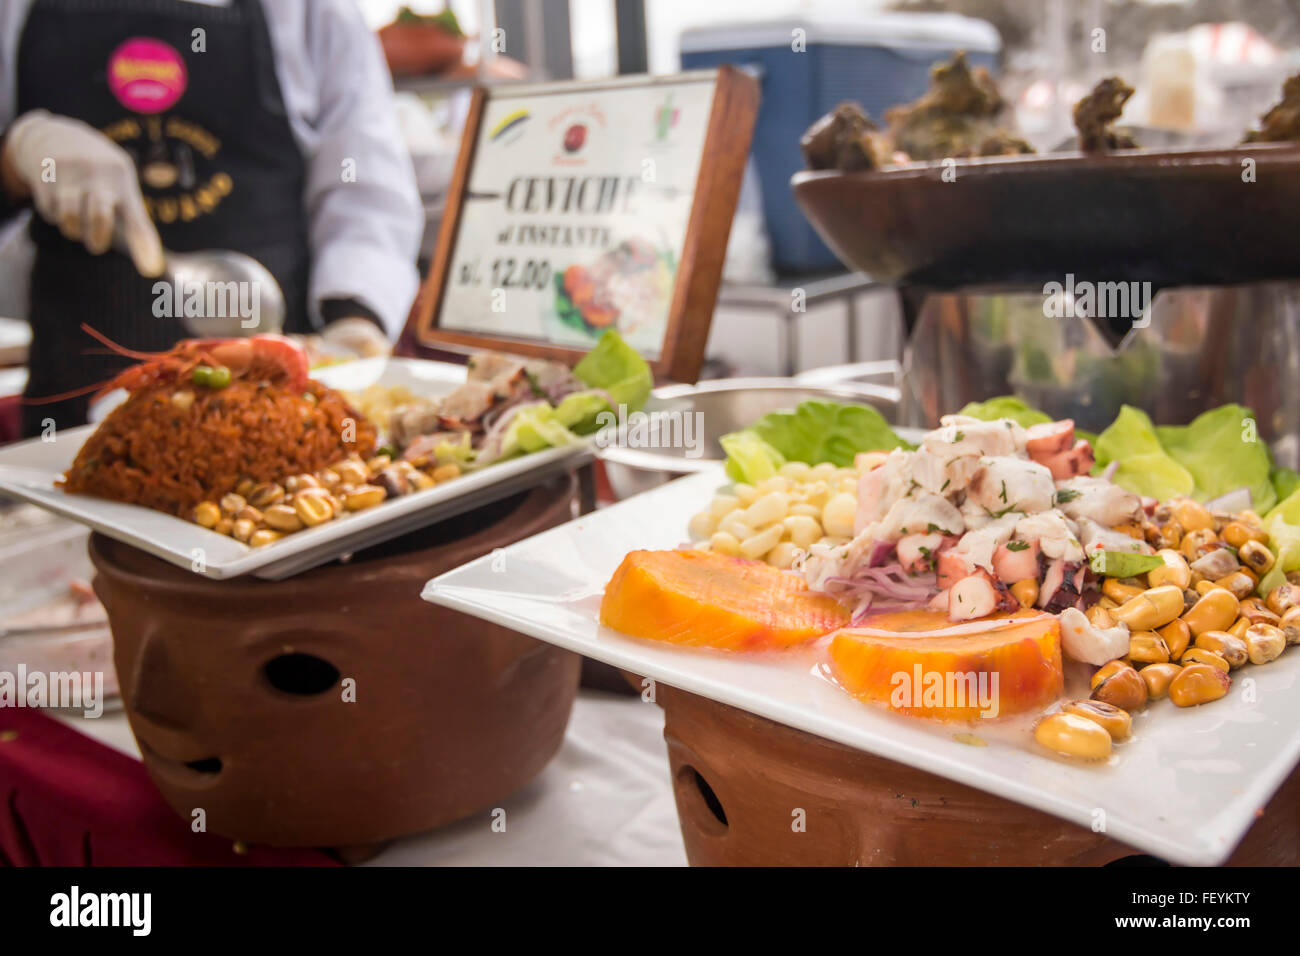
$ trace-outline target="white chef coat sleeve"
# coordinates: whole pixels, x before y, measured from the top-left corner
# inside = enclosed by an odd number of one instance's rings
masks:
[[[313,322],[320,323],[320,302],[333,298],[355,299],[379,315],[391,339],[398,336],[419,285],[416,263],[423,226],[423,214],[410,157],[397,123],[390,77],[376,36],[368,29],[352,0],[318,0],[307,5],[307,51],[319,89],[318,111],[313,124],[314,149],[308,155],[305,197],[312,257],[308,305]]]

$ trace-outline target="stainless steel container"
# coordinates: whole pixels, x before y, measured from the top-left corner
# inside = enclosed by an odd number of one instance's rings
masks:
[[[656,389],[645,409],[647,426],[635,437],[629,428],[620,429],[617,438],[600,452],[614,495],[620,499],[645,491],[678,476],[700,470],[725,459],[719,439],[727,433],[742,429],[769,412],[791,409],[808,399],[863,403],[876,407],[889,422],[897,421],[900,395],[896,387],[868,382],[812,385],[791,378],[737,378],[707,381],[694,385],[672,385]],[[690,416],[689,426],[682,428],[683,416]],[[690,443],[677,440],[686,434]]]
[[[1279,466],[1300,467],[1300,405],[1293,398],[1300,390],[1300,283],[1280,282],[1161,290],[1122,324],[1096,317],[1098,311],[1073,298],[1036,291],[931,293],[920,304],[906,348],[900,381],[900,425],[932,428],[940,417],[970,402],[1013,392],[1053,417],[1072,417],[1080,427],[1094,432],[1108,426],[1123,403],[1143,408],[1160,424],[1185,424],[1202,412],[1228,402],[1239,402],[1255,411],[1261,439],[1269,443]],[[818,371],[819,381],[850,383],[857,378],[852,365]]]

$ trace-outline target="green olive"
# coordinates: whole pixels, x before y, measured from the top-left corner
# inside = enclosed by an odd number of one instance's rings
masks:
[[[232,378],[230,370],[223,366],[212,367],[203,365],[199,365],[193,370],[192,377],[194,384],[214,389],[224,388],[230,385]]]

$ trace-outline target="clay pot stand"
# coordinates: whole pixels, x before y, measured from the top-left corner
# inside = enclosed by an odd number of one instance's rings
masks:
[[[188,823],[202,809],[206,830],[249,843],[337,848],[346,860],[362,860],[387,841],[490,810],[537,775],[560,747],[578,686],[580,656],[420,599],[421,588],[430,578],[571,518],[576,481],[568,475],[544,486],[359,553],[349,562],[327,565],[282,581],[207,579],[98,534],[90,542],[95,589],[108,611],[125,710],[149,773],[169,806]]]
[[[665,712],[665,736],[681,829],[690,865],[879,865],[883,866],[1062,865],[1161,863],[1103,834],[938,776],[857,750],[684,691],[658,684],[655,697]],[[1295,866],[1300,859],[1300,768],[1280,788],[1227,863],[1231,865]]]

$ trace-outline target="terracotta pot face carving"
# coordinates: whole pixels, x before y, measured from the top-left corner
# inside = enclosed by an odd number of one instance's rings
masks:
[[[1139,852],[1104,835],[963,785],[835,743],[659,683],[656,698],[665,710],[665,732],[679,818],[689,861],[693,865],[893,865],[897,866],[1104,865],[1137,856]],[[1275,795],[1228,862],[1255,865],[1296,865],[1300,854],[1300,768]]]
[[[342,846],[372,843],[431,828],[493,806],[536,775],[559,747],[577,687],[579,657],[419,599],[427,578],[569,518],[573,484],[567,480],[465,517],[459,538],[439,526],[400,545],[275,583],[251,579],[212,582],[97,535],[91,543],[97,591],[108,609],[126,710],[149,773],[173,809],[188,820],[202,808],[209,831],[248,841],[284,845]]]

